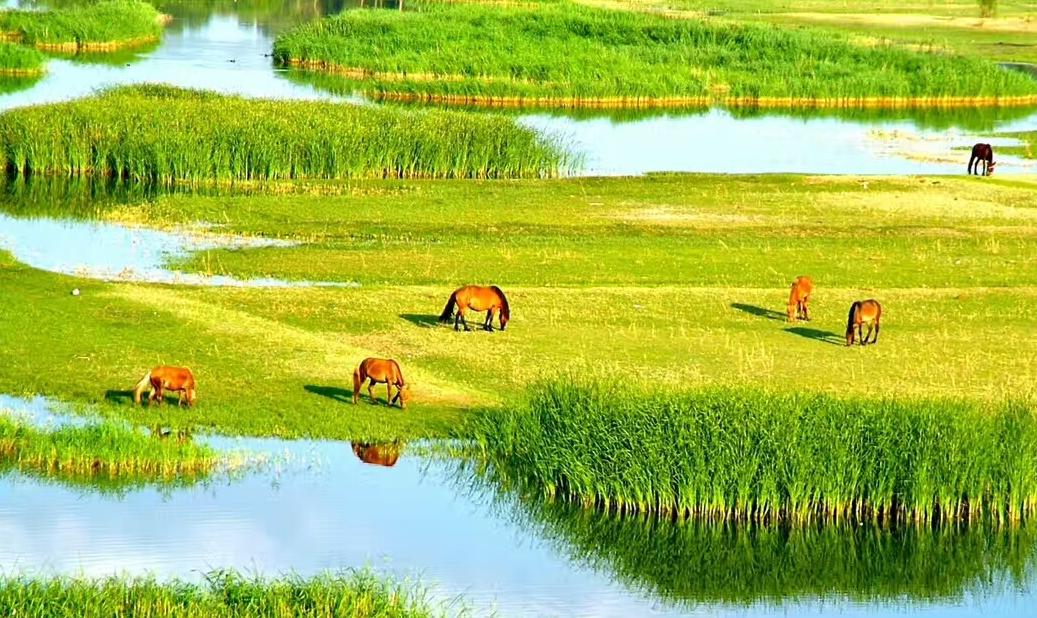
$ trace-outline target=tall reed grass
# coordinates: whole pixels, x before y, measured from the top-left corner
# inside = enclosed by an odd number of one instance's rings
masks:
[[[75,578],[0,578],[0,615],[60,618],[112,618],[153,616],[191,618],[214,617],[261,618],[419,618],[437,615],[425,600],[421,592],[409,586],[392,582],[366,571],[352,571],[337,575],[322,575],[308,579],[289,577],[274,580],[244,577],[229,570],[209,573],[204,584],[179,581],[159,582],[152,578],[94,580]]]
[[[150,4],[137,0],[100,0],[96,2],[84,2],[44,11],[8,9],[0,11],[0,32],[7,38],[44,49],[66,51],[104,51],[155,40],[160,37],[164,23],[161,14]]]
[[[7,42],[0,42],[0,75],[15,76],[27,76],[38,75],[44,71],[46,60],[42,53],[35,49]]]
[[[279,36],[274,45],[274,59],[283,64],[341,74],[344,80],[373,97],[466,104],[632,107],[724,103],[732,105],[883,107],[1037,103],[1037,82],[979,59],[918,51],[892,45],[861,45],[835,33],[717,20],[676,19],[639,12],[598,9],[558,0],[516,6],[478,3],[423,3],[411,5],[414,11],[349,11],[307,24]]]
[[[556,142],[505,117],[459,112],[392,109],[323,102],[255,100],[162,86],[136,86],[115,89],[87,99],[6,111],[0,115],[0,163],[10,175],[108,176],[137,181],[177,182],[370,177],[417,178],[486,178],[554,176],[570,168],[574,159]]]
[[[189,479],[204,476],[213,471],[217,462],[217,454],[211,448],[188,441],[159,440],[123,424],[99,423],[80,426],[68,426],[46,431],[0,415],[0,461],[20,470],[42,474],[86,480],[126,477],[134,481],[148,479],[162,480]]]
[[[611,511],[656,513],[668,516],[757,522],[838,520],[938,522],[983,519],[1013,522],[1033,514],[1037,503],[1037,416],[1031,406],[1015,402],[991,408],[955,401],[907,401],[848,399],[731,389],[644,392],[594,383],[556,381],[533,387],[527,408],[479,417],[473,424],[482,454],[500,477],[531,491]]]

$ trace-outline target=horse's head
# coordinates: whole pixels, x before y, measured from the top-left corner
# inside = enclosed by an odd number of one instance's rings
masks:
[[[501,331],[505,330],[507,324],[510,318],[505,312],[501,312],[499,319],[500,323],[500,329]]]
[[[990,161],[987,165],[986,172],[986,176],[990,176],[993,174],[996,163],[994,161]]]
[[[401,410],[405,408],[406,404],[410,397],[410,392],[409,385],[405,384],[398,389],[397,398],[399,398]]]
[[[796,310],[797,308],[795,303],[789,303],[787,306],[787,312],[786,310],[787,318],[788,322],[796,322]]]
[[[187,391],[187,400],[189,406],[194,406],[197,400],[197,397],[195,388],[189,388]]]

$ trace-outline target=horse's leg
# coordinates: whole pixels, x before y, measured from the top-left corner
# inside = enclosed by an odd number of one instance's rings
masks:
[[[392,406],[392,380],[388,379],[386,382],[387,392],[387,396],[386,400],[387,406]]]
[[[460,304],[458,306],[458,315],[460,319],[462,325],[465,331],[467,332],[471,330],[467,323],[466,319],[464,315],[464,311]]]
[[[802,301],[803,316],[803,320],[810,321],[808,305],[809,301],[808,297]]]
[[[877,344],[880,327],[880,321],[876,319],[875,326],[875,333],[874,337],[873,344]]]
[[[368,386],[369,397],[373,402],[375,399],[375,397],[373,393],[373,387],[375,383],[374,379],[369,377]]]
[[[857,339],[860,345],[864,346],[863,335],[863,322],[858,322],[856,326],[857,328]]]
[[[487,310],[486,317],[483,327],[485,331],[493,332],[492,322],[494,315],[495,311],[493,307]]]

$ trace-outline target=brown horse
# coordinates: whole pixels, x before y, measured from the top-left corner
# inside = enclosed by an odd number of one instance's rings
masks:
[[[873,299],[861,301],[855,301],[851,306],[849,313],[846,331],[846,346],[852,345],[856,340],[860,340],[860,345],[866,345],[870,343],[877,343],[880,327],[882,308],[879,302]],[[863,336],[862,326],[868,324],[867,336]],[[874,330],[874,340],[869,341]]]
[[[408,397],[408,388],[399,365],[394,359],[365,358],[353,373],[353,404],[358,403],[360,391],[365,381],[368,381],[368,389],[369,397],[374,400],[373,388],[376,383],[385,383],[387,387],[387,405],[392,406],[398,400],[400,404],[400,408],[404,410]],[[394,385],[397,390],[394,398],[392,391]]]
[[[134,387],[134,403],[141,404],[141,394],[150,386],[149,404],[155,402],[162,405],[165,390],[178,392],[178,406],[183,405],[186,396],[187,407],[193,406],[196,401],[196,384],[194,376],[190,369],[183,367],[157,366],[147,372],[144,376]]]
[[[810,322],[808,309],[809,299],[813,289],[813,283],[811,278],[807,276],[798,276],[791,285],[790,290],[790,294],[787,306],[787,318],[789,322],[795,322],[798,317]]]
[[[993,174],[995,165],[993,158],[993,150],[990,144],[978,143],[973,146],[968,166],[968,174],[979,174],[981,162],[983,165],[983,176],[989,176]],[[975,163],[975,170],[973,167]]]
[[[457,332],[459,323],[463,325],[465,331],[470,331],[464,316],[465,311],[469,309],[476,311],[486,311],[487,315],[483,326],[483,330],[492,331],[492,320],[495,314],[499,315],[500,330],[504,330],[510,318],[510,308],[507,300],[501,289],[496,286],[474,286],[470,285],[459,288],[452,293],[443,311],[439,317],[439,322],[448,323],[454,316],[454,328]],[[453,313],[456,306],[456,315]]]
[[[397,462],[401,450],[399,441],[379,443],[351,442],[351,446],[354,453],[363,463],[388,467],[394,466]]]

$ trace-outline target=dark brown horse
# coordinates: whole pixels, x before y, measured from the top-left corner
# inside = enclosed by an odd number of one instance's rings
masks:
[[[877,343],[880,327],[882,309],[880,303],[872,298],[864,301],[855,301],[851,306],[849,313],[846,331],[846,345],[849,346],[858,340],[862,346],[871,343]],[[864,323],[868,325],[867,336],[862,336]],[[874,339],[868,340],[874,331]]]
[[[978,143],[973,146],[970,159],[968,166],[968,173],[978,175],[980,171],[980,163],[983,163],[983,176],[989,176],[993,174],[995,165],[993,158],[993,150],[991,144]]]
[[[510,308],[507,300],[501,289],[496,286],[474,286],[470,285],[459,288],[452,293],[443,311],[439,317],[439,322],[448,323],[453,316],[455,332],[459,324],[463,325],[465,331],[470,331],[464,316],[465,311],[469,309],[475,311],[486,311],[487,315],[483,325],[483,330],[492,331],[492,320],[495,314],[499,315],[500,330],[504,330],[510,318]]]

